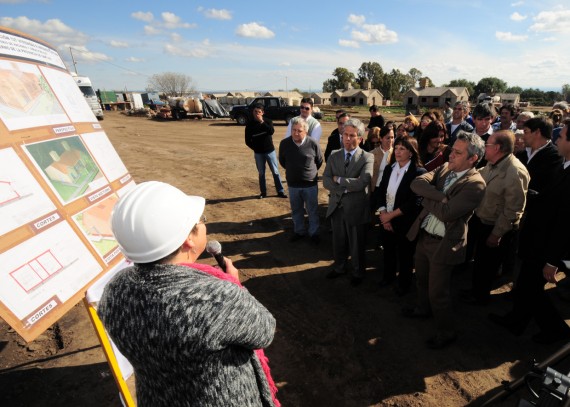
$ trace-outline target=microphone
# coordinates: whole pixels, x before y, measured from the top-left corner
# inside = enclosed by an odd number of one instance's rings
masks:
[[[218,241],[214,240],[210,240],[209,242],[208,240],[206,247],[206,251],[213,256],[216,260],[221,269],[225,272],[226,270],[226,265],[223,254],[222,253],[222,249],[221,245]]]

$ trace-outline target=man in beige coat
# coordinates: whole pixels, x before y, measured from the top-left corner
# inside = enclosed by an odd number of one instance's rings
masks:
[[[513,154],[515,137],[511,130],[501,130],[493,133],[489,138],[485,146],[485,158],[488,164],[479,171],[487,185],[483,199],[469,222],[469,240],[473,239],[475,253],[471,292],[463,295],[462,300],[468,303],[484,305],[489,302],[494,277],[496,276],[503,261],[514,261],[515,252],[511,247],[514,241],[526,203],[526,196],[530,179],[527,169]],[[506,260],[505,256],[514,257]]]
[[[424,208],[410,229],[407,236],[411,240],[418,238],[415,261],[418,295],[417,306],[403,309],[404,316],[412,318],[425,318],[433,314],[436,325],[436,333],[425,342],[430,349],[441,349],[453,343],[457,338],[453,315],[450,289],[451,277],[454,266],[463,262],[465,258],[467,238],[467,224],[475,209],[482,200],[485,189],[485,182],[475,167],[484,154],[484,142],[477,134],[460,131],[454,144],[448,162],[432,171],[416,178],[411,184],[411,188],[418,196],[423,197],[422,204]]]

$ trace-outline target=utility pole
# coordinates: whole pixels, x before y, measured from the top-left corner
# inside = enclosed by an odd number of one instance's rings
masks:
[[[74,67],[75,73],[78,74],[76,64],[76,60],[75,62],[74,57],[72,52],[72,48],[70,46],[69,48],[72,60]]]

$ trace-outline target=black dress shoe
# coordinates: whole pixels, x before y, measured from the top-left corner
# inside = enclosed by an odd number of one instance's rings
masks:
[[[350,281],[350,285],[354,287],[359,286],[362,282],[363,281],[362,277],[359,277],[353,276]]]
[[[288,198],[288,196],[283,192],[278,192],[278,195],[276,195],[280,198]]]
[[[542,331],[532,336],[532,341],[538,344],[548,345],[565,340],[570,340],[570,335],[568,332],[564,333],[546,331]]]
[[[384,287],[388,286],[392,284],[394,280],[392,279],[382,279],[379,284],[380,287]]]
[[[401,297],[404,296],[409,293],[410,289],[409,288],[405,288],[398,286],[396,288],[395,286],[394,292],[395,292],[397,296]]]
[[[426,319],[430,317],[432,315],[428,312],[423,311],[418,308],[418,307],[409,306],[407,307],[402,308],[402,314],[404,317],[416,319]]]
[[[333,269],[334,270],[330,270],[326,275],[326,278],[329,279],[334,279],[339,277],[345,274],[345,272],[340,272],[340,273]]]
[[[267,198],[265,197],[267,196],[266,193],[262,193],[259,195],[259,199]]]
[[[520,324],[517,324],[508,314],[504,316],[492,313],[488,315],[488,319],[495,324],[501,326],[506,329],[512,334],[516,336],[520,336],[524,333],[525,327]]]
[[[289,242],[295,242],[304,238],[306,236],[299,234],[295,233],[289,238]]]
[[[320,239],[319,235],[312,235],[314,236],[310,236],[310,240],[312,244],[316,246],[320,244]]]
[[[447,347],[453,343],[457,340],[457,336],[454,332],[453,334],[437,334],[433,337],[429,338],[426,342],[426,346],[431,349],[437,350],[442,349]]]
[[[472,305],[483,306],[488,305],[489,301],[488,297],[484,299],[474,295],[471,291],[467,291],[460,294],[459,299],[464,303]]]

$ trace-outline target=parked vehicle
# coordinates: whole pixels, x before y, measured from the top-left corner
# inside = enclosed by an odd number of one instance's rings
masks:
[[[231,119],[236,120],[237,124],[242,125],[246,125],[248,121],[252,118],[252,114],[255,104],[260,103],[265,106],[265,111],[264,116],[274,121],[279,120],[284,120],[287,124],[294,117],[300,115],[300,110],[299,106],[288,106],[286,101],[280,97],[257,97],[249,105],[236,105],[232,107],[229,113]]]
[[[72,74],[74,78],[76,83],[83,94],[88,104],[92,110],[94,114],[99,120],[103,120],[104,118],[103,110],[99,101],[96,93],[89,78],[85,76],[79,76]]]

